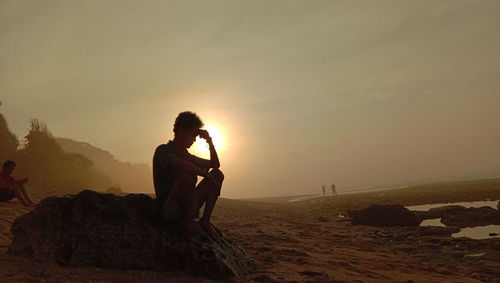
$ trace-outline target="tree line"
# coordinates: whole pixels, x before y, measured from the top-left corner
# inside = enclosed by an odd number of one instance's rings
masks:
[[[36,190],[40,190],[58,192],[77,192],[88,187],[95,190],[103,190],[112,185],[112,181],[110,177],[98,170],[90,159],[78,153],[70,153],[63,150],[45,124],[37,119],[31,119],[29,122],[28,134],[21,140],[9,130],[7,122],[2,113],[0,113],[0,161],[11,160],[15,161],[17,165],[15,175],[20,176],[29,176],[29,184]]]

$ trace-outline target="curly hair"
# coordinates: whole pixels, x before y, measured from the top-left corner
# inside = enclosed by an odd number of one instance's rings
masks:
[[[179,128],[187,128],[196,127],[200,128],[204,125],[201,119],[194,113],[189,111],[184,111],[186,112],[181,112],[177,117],[174,124],[174,128],[173,130],[175,134],[177,132]]]
[[[11,160],[8,160],[4,162],[2,166],[2,169],[5,170],[10,167],[14,165],[15,167],[16,163],[15,162]]]

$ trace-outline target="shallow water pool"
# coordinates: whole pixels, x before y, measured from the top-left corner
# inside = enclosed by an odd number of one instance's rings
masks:
[[[466,237],[474,239],[483,239],[496,238],[500,238],[500,225],[485,225],[487,226],[482,226],[470,227],[462,228],[460,232],[452,234],[451,236],[456,238],[461,237]],[[493,233],[499,234],[498,235],[492,236],[488,234]]]
[[[473,239],[481,239],[496,238],[500,238],[500,229],[500,225],[488,225],[484,226],[469,227],[463,228],[458,232],[451,235],[451,236],[456,238],[461,237],[467,237]],[[432,204],[412,206],[405,207],[410,210],[417,211],[426,211],[433,208],[451,205],[458,205],[463,206],[467,208],[472,207],[478,207],[489,206],[493,208],[497,209],[498,200],[494,200],[490,201],[481,201],[467,202],[445,203]],[[441,218],[436,218],[434,219],[427,219],[422,222],[419,226],[434,226],[447,227],[442,223],[440,222]],[[490,236],[490,233],[494,233],[499,234],[494,236]]]

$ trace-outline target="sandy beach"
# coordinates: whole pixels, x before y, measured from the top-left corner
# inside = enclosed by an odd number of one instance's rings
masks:
[[[500,199],[500,179],[427,185],[405,189],[339,196],[334,199],[327,197],[295,202],[287,202],[294,197],[285,197],[247,200],[220,199],[215,211],[214,222],[227,236],[233,239],[248,253],[262,265],[262,270],[243,279],[229,278],[228,282],[272,282],[276,281],[297,282],[498,282],[500,271],[498,264],[500,257],[500,239],[473,240],[465,238],[431,235],[417,228],[353,226],[341,216],[345,211],[367,207],[372,203],[414,205],[446,202]],[[179,272],[129,271],[92,268],[68,268],[52,263],[5,254],[12,240],[10,228],[15,218],[30,211],[15,200],[0,204],[0,246],[1,282],[213,282],[207,279],[185,275]],[[34,195],[35,199],[40,200],[44,195]]]

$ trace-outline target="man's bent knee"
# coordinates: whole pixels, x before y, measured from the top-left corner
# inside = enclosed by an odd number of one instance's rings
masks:
[[[211,174],[216,178],[219,183],[222,183],[224,179],[224,175],[220,169],[216,168],[212,170],[211,169]]]
[[[221,192],[221,186],[214,186],[210,189],[209,194],[210,195],[215,197],[219,197]]]
[[[224,175],[220,169],[216,168],[211,171],[211,173],[213,177],[215,182],[215,186],[212,187],[210,191],[210,195],[213,195],[217,197],[220,196],[222,185],[224,179]]]

